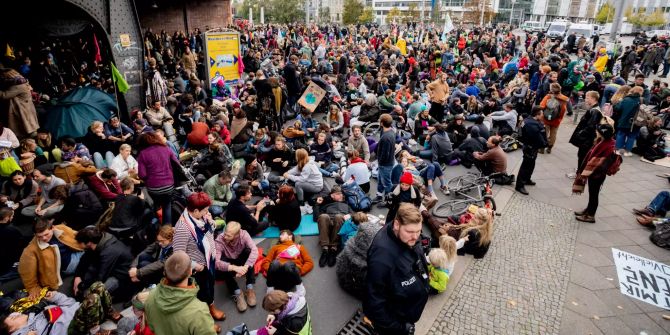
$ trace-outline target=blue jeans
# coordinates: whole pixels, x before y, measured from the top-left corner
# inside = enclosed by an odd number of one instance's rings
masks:
[[[610,102],[612,96],[616,93],[618,87],[610,86],[609,85],[605,87],[603,92],[603,96],[601,100],[600,106],[602,107],[606,104],[604,103]]]
[[[661,216],[665,216],[666,212],[670,209],[670,192],[666,191],[660,191],[654,198],[651,202],[648,207],[655,215]]]
[[[390,193],[393,189],[393,185],[391,181],[391,175],[393,166],[379,166],[378,169],[377,195],[380,196],[386,193]]]
[[[221,215],[224,211],[224,210],[222,206],[215,205],[211,205],[209,208],[209,211],[213,217],[217,217]]]
[[[616,149],[625,149],[626,151],[631,152],[636,139],[638,135],[639,130],[635,129],[636,130],[631,131],[627,129],[618,129],[616,136]]]
[[[663,71],[662,76],[664,77],[668,75],[668,72],[670,72],[670,62],[665,61],[663,65]]]
[[[77,267],[84,253],[83,251],[81,252],[75,252],[71,254],[70,262],[68,265],[67,269],[63,270],[63,273],[66,274],[71,275],[69,274],[74,274]]]
[[[319,169],[323,176],[325,176],[330,177],[334,171],[335,172],[339,170],[339,169],[337,164],[331,162],[330,163],[326,163],[323,167],[319,167]]]
[[[96,168],[101,169],[111,166],[111,164],[115,156],[114,156],[112,152],[108,151],[105,153],[105,157],[103,161],[103,159],[102,153],[96,152],[93,154],[94,163],[96,167]]]
[[[430,180],[434,180],[439,177],[443,176],[443,172],[439,164],[440,163],[434,162],[428,164],[425,168],[420,171],[421,176],[426,182]]]

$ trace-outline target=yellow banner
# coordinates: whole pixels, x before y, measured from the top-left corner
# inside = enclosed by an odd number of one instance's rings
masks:
[[[212,33],[206,33],[205,38],[205,45],[207,54],[209,82],[214,84],[221,79],[227,82],[236,82],[240,77],[240,65],[241,59],[240,51],[239,34],[236,32],[216,32]]]

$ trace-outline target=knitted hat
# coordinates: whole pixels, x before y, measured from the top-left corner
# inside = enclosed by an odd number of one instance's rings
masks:
[[[140,126],[145,126],[147,125],[147,121],[144,119],[137,119],[133,122],[136,124]]]
[[[409,172],[404,172],[400,179],[400,183],[411,185],[413,184],[413,177],[411,173]]]

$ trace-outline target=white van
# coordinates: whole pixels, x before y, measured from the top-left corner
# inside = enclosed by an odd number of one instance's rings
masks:
[[[574,32],[578,39],[580,36],[584,36],[587,40],[596,34],[596,29],[595,29],[593,24],[578,23],[576,24],[572,24],[568,29],[566,35],[566,37],[570,35]]]
[[[562,40],[566,37],[566,33],[569,27],[570,27],[570,23],[566,21],[555,21],[550,24],[546,35],[553,41],[558,39]]]
[[[526,21],[521,25],[521,29],[528,32],[539,32],[544,30],[544,28],[541,22],[535,21]]]

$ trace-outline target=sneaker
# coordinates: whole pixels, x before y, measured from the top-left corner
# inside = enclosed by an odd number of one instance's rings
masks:
[[[257,305],[257,301],[255,292],[252,287],[251,289],[244,290],[244,295],[247,303],[249,307],[254,307]]]
[[[233,299],[236,303],[236,307],[239,312],[245,312],[247,309],[247,302],[246,302],[244,294],[240,293],[240,294],[234,296]]]
[[[450,195],[450,192],[447,186],[441,186],[440,189],[444,195]]]
[[[329,260],[329,251],[328,249],[324,249],[321,254],[318,264],[319,264],[319,267],[324,267],[328,264]]]
[[[381,202],[383,201],[383,197],[379,195],[377,196],[372,200],[372,204],[382,203]]]
[[[576,177],[576,173],[568,173],[567,172],[566,177],[570,179],[575,179]]]
[[[624,157],[632,157],[633,155],[633,153],[631,152],[625,151],[623,154]]]

